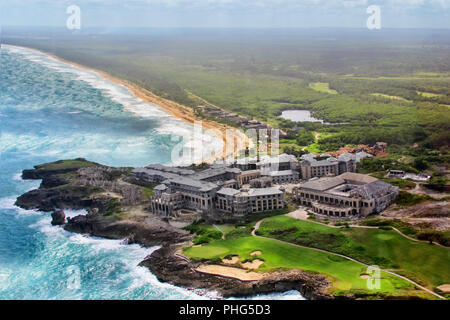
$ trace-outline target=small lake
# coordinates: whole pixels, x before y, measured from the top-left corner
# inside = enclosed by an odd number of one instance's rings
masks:
[[[306,110],[284,110],[280,116],[282,118],[296,122],[319,122],[323,123],[323,120],[312,117],[310,111]]]

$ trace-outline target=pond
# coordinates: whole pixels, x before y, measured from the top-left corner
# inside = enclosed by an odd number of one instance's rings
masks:
[[[320,119],[315,118],[311,116],[311,112],[308,110],[284,110],[280,116],[282,118],[296,122],[319,122],[323,123],[324,121]]]

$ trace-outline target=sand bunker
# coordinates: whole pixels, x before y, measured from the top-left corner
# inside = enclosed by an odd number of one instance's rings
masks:
[[[372,278],[369,276],[371,275],[364,274],[359,276],[361,277],[361,278],[365,280]]]
[[[437,287],[437,289],[438,289],[444,293],[450,293],[450,284],[444,284]]]
[[[258,269],[260,265],[261,265],[265,262],[264,261],[257,259],[254,260],[250,262],[243,263],[242,266],[247,269]]]
[[[222,263],[229,265],[233,265],[239,262],[239,256],[232,256],[231,259],[222,259]]]
[[[249,255],[251,256],[260,255],[263,253],[261,251],[257,250],[258,251],[254,251]]]
[[[244,281],[254,281],[262,279],[265,276],[262,273],[250,272],[249,271],[233,267],[224,266],[218,265],[202,265],[195,270],[204,273],[215,275],[226,277],[235,278]]]

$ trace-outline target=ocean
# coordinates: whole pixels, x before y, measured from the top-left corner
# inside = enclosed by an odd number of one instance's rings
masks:
[[[33,210],[23,210],[13,205],[19,195],[39,186],[40,181],[25,181],[21,179],[21,171],[38,164],[63,159],[82,158],[113,166],[141,166],[153,163],[171,163],[173,149],[181,143],[186,155],[196,146],[203,145],[202,152],[213,153],[222,149],[222,141],[205,133],[193,135],[193,126],[173,117],[164,109],[136,98],[127,88],[103,78],[96,73],[64,63],[44,54],[29,49],[1,45],[0,100],[0,299],[217,299],[217,293],[194,289],[190,290],[159,282],[146,268],[137,266],[139,262],[158,248],[144,248],[138,245],[128,245],[120,240],[109,240],[70,233],[57,226],[51,226],[50,213]],[[297,291],[252,297],[256,299],[304,299]],[[86,213],[82,211],[68,211],[69,217]],[[73,280],[74,273],[78,279],[75,286]]]

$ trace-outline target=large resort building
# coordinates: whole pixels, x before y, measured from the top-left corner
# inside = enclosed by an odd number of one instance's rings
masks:
[[[397,196],[399,189],[372,177],[355,173],[357,159],[351,154],[342,154],[337,159],[328,155],[317,157],[313,155],[303,155],[300,162],[292,155],[283,154],[278,157],[264,157],[258,161],[254,158],[240,159],[232,164],[214,164],[202,171],[161,165],[153,165],[133,170],[132,175],[149,183],[159,183],[154,189],[154,194],[151,200],[150,208],[154,213],[166,217],[178,216],[182,209],[205,215],[218,214],[224,216],[243,216],[247,214],[281,209],[285,207],[284,188],[276,185],[300,183],[300,179],[306,182],[293,188],[294,198],[303,205],[311,207],[314,212],[339,217],[364,216],[373,212],[379,212],[388,206]]]
[[[398,188],[370,176],[349,172],[334,177],[327,177],[304,183],[294,189],[293,194],[294,198],[301,204],[312,208],[315,213],[322,214],[335,217],[366,216],[372,213],[379,213],[392,203],[397,197],[399,192]]]
[[[284,192],[274,187],[256,188],[250,188],[249,184],[261,178],[261,170],[252,170],[242,171],[237,168],[223,166],[210,168],[199,172],[184,169],[152,165],[147,167],[134,169],[132,173],[135,178],[140,179],[153,183],[161,183],[154,188],[154,195],[151,200],[151,211],[164,217],[177,216],[181,210],[190,210],[201,214],[220,213],[225,215],[240,216],[255,212],[260,212],[281,209],[285,207]]]

